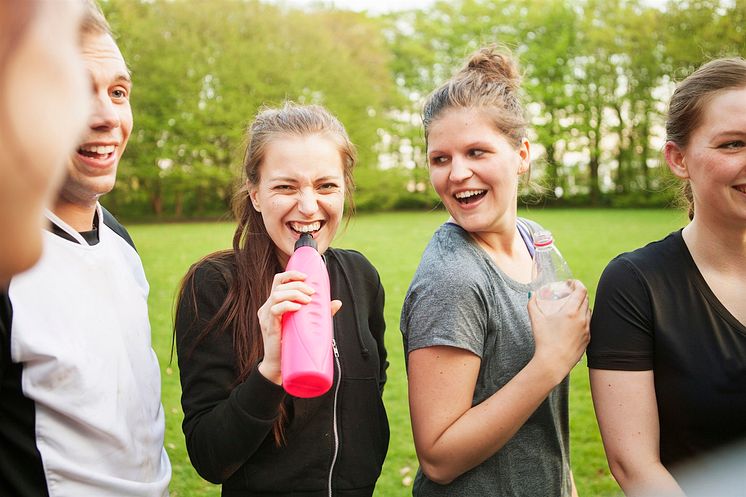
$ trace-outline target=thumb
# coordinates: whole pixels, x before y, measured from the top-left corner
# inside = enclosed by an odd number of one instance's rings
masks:
[[[333,317],[339,310],[342,306],[342,302],[339,300],[332,300],[331,303],[331,313]]]
[[[528,301],[527,308],[530,317],[537,315],[541,312],[539,308],[538,307],[536,299],[537,299],[535,291],[534,293],[533,291]]]

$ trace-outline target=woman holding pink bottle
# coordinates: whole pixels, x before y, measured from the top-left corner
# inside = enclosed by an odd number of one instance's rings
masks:
[[[385,325],[383,316],[384,294],[377,271],[360,252],[330,248],[343,214],[345,201],[351,201],[352,171],[357,156],[342,124],[323,107],[286,104],[280,108],[261,110],[250,127],[244,166],[246,180],[235,199],[237,225],[232,249],[211,254],[194,264],[183,280],[177,310],[175,329],[182,386],[183,428],[192,465],[206,480],[222,484],[222,496],[280,496],[284,495],[368,497],[372,494],[388,448],[389,430],[382,397],[387,365],[383,336]],[[327,393],[309,399],[292,396],[283,389],[281,333],[283,316],[308,304],[314,292],[305,273],[285,269],[300,237],[310,235],[324,258],[330,281],[334,347],[333,382]]]

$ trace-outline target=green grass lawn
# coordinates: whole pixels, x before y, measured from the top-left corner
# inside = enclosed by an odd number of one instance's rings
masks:
[[[380,272],[387,295],[385,313],[388,331],[386,340],[391,364],[384,397],[391,426],[391,442],[386,462],[375,493],[379,497],[403,496],[412,494],[407,477],[413,477],[417,466],[410,429],[402,345],[398,324],[402,301],[421,254],[432,233],[447,217],[443,211],[426,213],[395,213],[359,215],[337,239],[333,246],[358,249],[370,259]],[[159,357],[163,378],[163,403],[166,414],[166,446],[173,466],[172,497],[215,496],[220,494],[219,487],[203,481],[194,471],[188,459],[181,430],[180,388],[175,357],[171,357],[173,302],[180,280],[190,265],[209,252],[229,246],[234,228],[232,223],[133,225],[128,227],[141,255],[150,283],[150,316],[153,332],[153,346]],[[593,296],[601,271],[613,256],[662,237],[685,223],[685,215],[674,210],[548,210],[532,209],[519,214],[539,222],[552,231],[575,276],[584,282]],[[589,393],[586,367],[583,360],[572,374],[570,411],[572,462],[575,479],[581,496],[617,496],[620,491],[608,472]]]

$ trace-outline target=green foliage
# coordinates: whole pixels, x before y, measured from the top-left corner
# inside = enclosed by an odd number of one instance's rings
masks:
[[[418,117],[424,97],[453,74],[470,52],[490,42],[506,45],[517,55],[524,72],[523,85],[535,160],[536,177],[546,188],[549,204],[555,189],[562,188],[564,202],[574,203],[652,205],[648,191],[655,191],[660,169],[663,115],[673,85],[709,57],[746,54],[746,7],[742,1],[710,0],[670,0],[661,8],[643,0],[438,0],[427,8],[376,16],[336,9],[322,2],[307,10],[255,0],[101,0],[133,74],[135,129],[120,169],[118,185],[106,200],[119,215],[128,218],[200,218],[227,214],[234,186],[239,181],[246,126],[263,105],[275,105],[286,99],[325,105],[342,119],[359,151],[357,203],[363,211],[431,207],[438,203],[427,181],[424,139]],[[427,186],[411,192],[410,182]]]
[[[355,203],[358,211],[417,210],[424,210],[431,209],[440,204],[440,199],[431,186],[428,179],[419,177],[415,171],[399,168],[380,170],[367,168],[356,171],[355,176],[357,187],[355,194]]]
[[[390,20],[397,84],[409,97],[413,109],[420,107],[422,96],[445,81],[462,64],[466,55],[485,43],[497,43],[511,47],[524,69],[525,102],[532,122],[534,149],[543,152],[537,168],[550,195],[559,186],[567,196],[581,196],[564,202],[608,203],[607,195],[626,195],[624,202],[634,203],[637,198],[646,199],[644,205],[650,205],[645,191],[655,190],[654,171],[661,168],[661,159],[653,153],[662,139],[663,115],[673,79],[678,80],[710,57],[746,54],[746,39],[743,35],[746,8],[743,3],[720,0],[690,1],[670,0],[662,11],[644,0],[533,0],[519,3],[505,0],[459,0],[436,2],[431,9],[394,15],[396,22]]]
[[[375,495],[382,497],[403,497],[411,494],[411,487],[402,482],[408,476],[413,477],[417,467],[410,426],[402,342],[399,330],[399,317],[404,296],[426,244],[434,231],[448,216],[444,211],[426,213],[397,213],[361,215],[353,219],[348,229],[335,240],[334,246],[361,250],[379,270],[386,293],[385,317],[387,325],[386,342],[391,363],[384,397],[391,428],[391,444]],[[171,357],[173,305],[179,282],[191,264],[210,252],[230,246],[234,225],[230,223],[136,225],[128,227],[141,255],[151,287],[149,300],[153,345],[160,362],[162,375],[162,397],[167,427],[165,444],[173,467],[171,497],[219,496],[219,488],[202,480],[194,471],[188,459],[181,427],[180,387],[176,357]],[[585,283],[593,297],[600,274],[608,261],[619,253],[633,249],[660,238],[685,223],[684,213],[671,210],[544,210],[532,208],[519,213],[551,229],[575,276]],[[587,372],[583,362],[572,372],[570,408],[572,467],[580,495],[603,496],[621,495],[607,468],[589,393]]]
[[[193,0],[140,2],[111,0],[103,5],[134,76],[132,103],[136,126],[120,169],[119,182],[109,201],[122,210],[147,204],[154,214],[172,217],[199,216],[227,210],[235,181],[239,176],[246,126],[263,105],[277,105],[285,99],[325,105],[343,121],[359,151],[360,167],[375,167],[378,130],[386,125],[385,111],[398,100],[389,71],[390,56],[377,20],[352,12],[329,10],[306,12],[254,1],[215,0],[207,2]]]

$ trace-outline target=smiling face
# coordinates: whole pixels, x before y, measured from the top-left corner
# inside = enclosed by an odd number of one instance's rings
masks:
[[[510,143],[503,133],[498,132],[485,113],[473,108],[453,108],[445,110],[430,126],[427,151],[431,182],[454,221],[466,230],[473,233],[499,232],[515,228],[518,178],[529,169],[529,142],[524,139],[518,147]]]
[[[112,189],[115,183],[118,163],[124,151],[133,126],[133,120],[129,100],[131,85],[129,73],[121,53],[110,35],[97,33],[84,36],[82,44],[82,54],[91,79],[92,90],[94,95],[92,112],[89,118],[87,131],[68,163],[67,177],[61,195],[61,200],[68,203],[89,207],[95,204],[99,197]]]
[[[271,140],[265,150],[264,158],[259,167],[259,182],[250,188],[250,196],[254,209],[260,212],[267,231],[277,249],[281,264],[285,266],[294,249],[295,242],[303,232],[310,232],[317,244],[319,252],[323,253],[331,244],[343,214],[345,195],[345,187],[342,157],[337,143],[330,137],[318,134],[303,136],[285,135]]]
[[[683,179],[689,179],[695,201],[695,218],[706,219],[719,223],[735,223],[742,227],[746,221],[746,87],[722,91],[713,96],[704,109],[701,123],[692,133],[688,144],[682,148],[671,142],[666,143],[666,157],[673,173]]]

